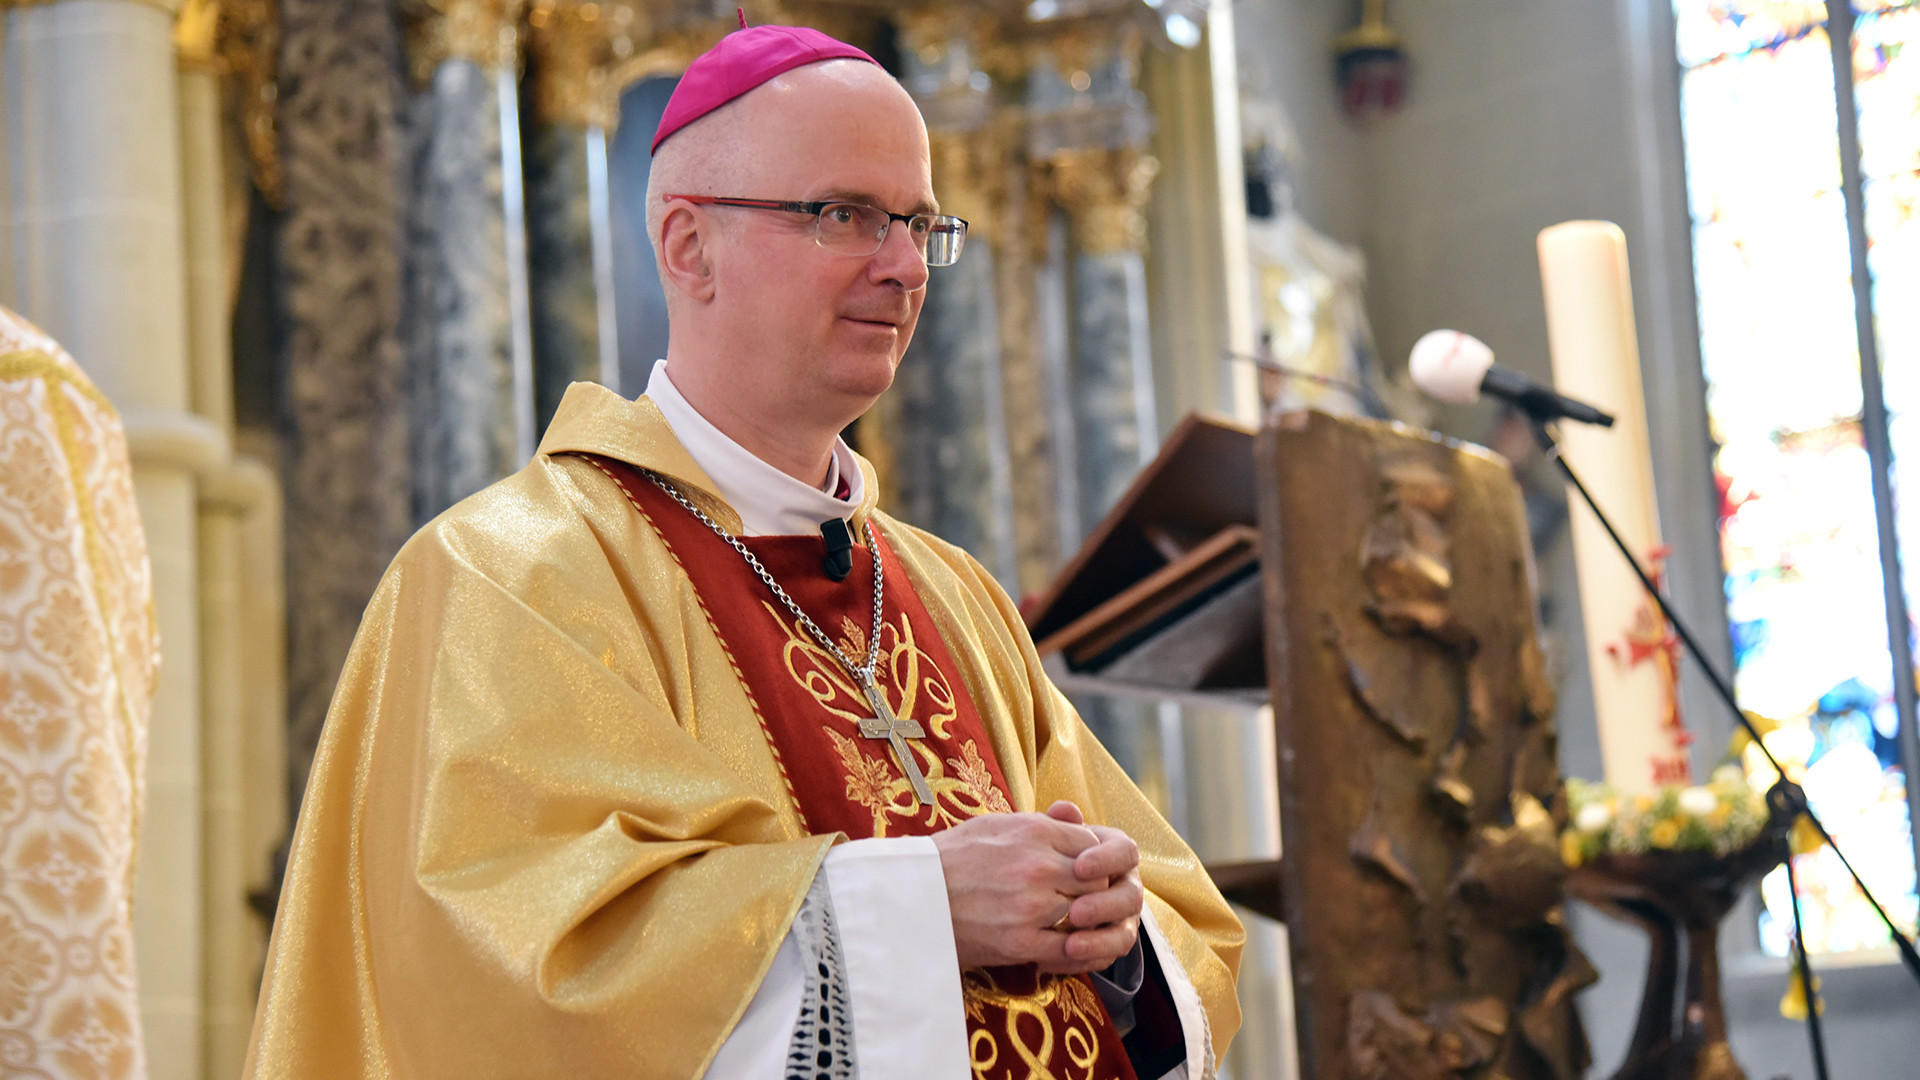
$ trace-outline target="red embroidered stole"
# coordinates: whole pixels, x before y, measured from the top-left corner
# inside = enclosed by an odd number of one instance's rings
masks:
[[[921,807],[886,741],[862,738],[858,722],[873,711],[857,681],[795,618],[730,546],[633,466],[602,457],[583,455],[617,482],[691,578],[710,623],[739,675],[810,832],[843,831],[853,838],[931,834],[975,816],[1012,810],[998,758],[944,642],[883,537],[879,538],[885,603],[875,680],[898,718],[919,721],[926,738],[907,740],[936,801]],[[963,971],[962,980],[973,1072],[978,1080],[1136,1080],[1129,1057],[1089,978],[1045,976],[1028,965]],[[835,583],[823,573],[824,541],[818,536],[776,536],[742,540],[804,611],[856,662],[864,660],[873,623],[873,562],[865,543],[855,543],[849,578]]]

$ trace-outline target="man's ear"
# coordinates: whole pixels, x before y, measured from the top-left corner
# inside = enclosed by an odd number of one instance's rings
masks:
[[[716,287],[712,248],[716,223],[692,204],[680,203],[670,208],[662,221],[661,236],[663,287],[671,287],[699,303],[711,300]]]

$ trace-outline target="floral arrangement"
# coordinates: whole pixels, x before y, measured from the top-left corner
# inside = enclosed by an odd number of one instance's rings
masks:
[[[1747,845],[1763,830],[1769,817],[1763,791],[1754,789],[1739,766],[1725,765],[1715,770],[1707,784],[1694,786],[1669,785],[1652,794],[1622,797],[1605,784],[1571,779],[1567,780],[1570,820],[1561,837],[1563,861],[1574,868],[1604,853],[1639,854],[1655,851],[1731,853]]]

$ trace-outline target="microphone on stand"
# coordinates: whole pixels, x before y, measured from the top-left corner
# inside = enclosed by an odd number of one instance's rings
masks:
[[[1452,404],[1472,404],[1486,393],[1509,402],[1539,422],[1563,418],[1610,428],[1616,419],[1602,410],[1539,385],[1518,372],[1495,366],[1493,350],[1475,337],[1455,330],[1434,330],[1421,337],[1413,347],[1409,360],[1409,374],[1414,384],[1427,395]]]
[[[1781,829],[1805,817],[1826,842],[1886,928],[1908,970],[1920,981],[1920,952],[1907,932],[1895,923],[1814,812],[1801,785],[1787,778],[1786,770],[1767,747],[1747,712],[1741,708],[1731,681],[1716,668],[1682,618],[1674,610],[1601,507],[1561,453],[1547,422],[1560,417],[1611,427],[1615,418],[1601,410],[1539,386],[1520,374],[1494,366],[1492,349],[1470,335],[1448,329],[1426,333],[1415,345],[1409,359],[1410,379],[1424,392],[1440,400],[1463,404],[1475,402],[1484,391],[1513,403],[1531,417],[1536,438],[1572,488],[1581,496],[1719,697],[1780,777],[1767,792],[1768,808]],[[1807,1016],[1817,1077],[1825,1079],[1826,1069],[1817,1008],[1810,1008]],[[1813,982],[1805,948],[1798,949],[1796,966],[1806,986]],[[1799,895],[1790,861],[1788,879],[1798,938]]]

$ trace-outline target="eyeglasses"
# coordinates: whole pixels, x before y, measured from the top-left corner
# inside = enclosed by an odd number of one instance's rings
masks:
[[[932,214],[898,214],[864,204],[839,201],[801,202],[674,194],[662,195],[664,201],[679,199],[702,205],[715,205],[775,211],[813,216],[816,220],[816,242],[826,250],[858,257],[870,256],[879,251],[894,220],[907,223],[911,242],[930,268],[953,265],[960,255],[968,230],[968,222],[955,216]]]

